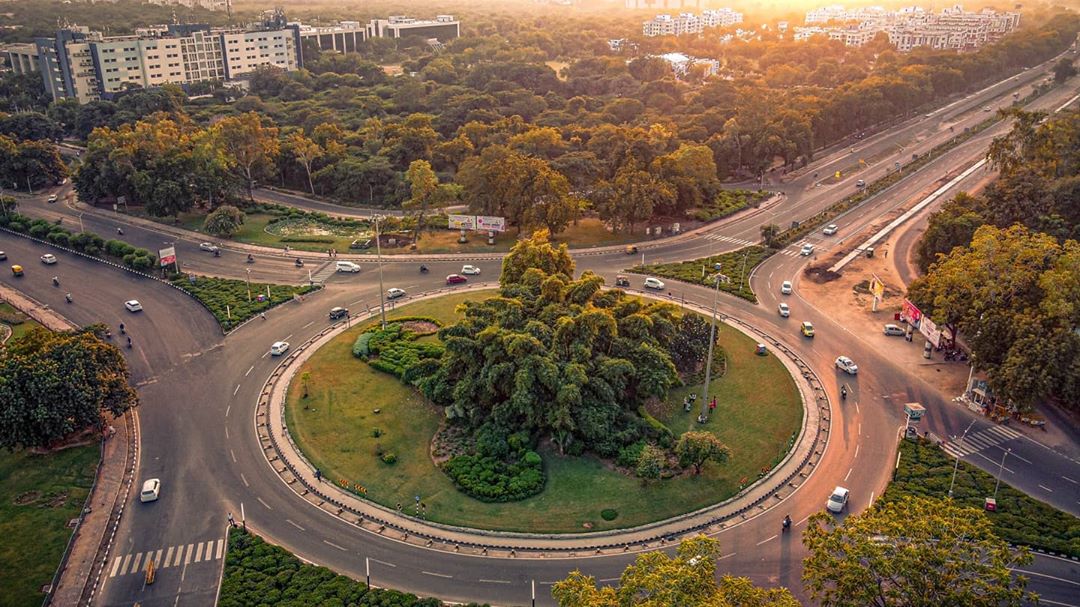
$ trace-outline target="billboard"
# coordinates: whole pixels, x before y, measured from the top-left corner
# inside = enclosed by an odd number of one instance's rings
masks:
[[[167,247],[159,251],[160,266],[163,267],[174,264],[176,261],[176,256],[175,247]]]
[[[919,327],[920,332],[926,337],[929,342],[933,344],[935,348],[940,347],[941,336],[941,331],[937,328],[935,323],[928,317],[924,317],[921,321]]]
[[[873,295],[879,300],[883,299],[885,288],[885,286],[881,279],[875,275],[872,275],[872,278],[870,282],[870,290]]]
[[[451,229],[459,229],[476,230],[476,216],[468,215],[458,215],[452,214],[448,216],[448,227]]]
[[[504,217],[484,216],[476,216],[476,229],[481,230],[501,232],[506,230],[506,221]]]
[[[918,325],[920,320],[922,319],[922,312],[909,300],[905,298],[902,307],[902,318],[912,325]]]

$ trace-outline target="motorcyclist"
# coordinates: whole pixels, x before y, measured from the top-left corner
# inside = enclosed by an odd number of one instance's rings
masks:
[[[428,268],[426,265],[422,264],[420,266],[420,272],[422,273],[426,273],[428,272]]]
[[[117,227],[117,234],[119,235],[123,235],[124,233],[121,227]]]
[[[247,257],[247,263],[252,263],[254,262],[254,258],[252,254],[248,254]]]
[[[296,266],[298,267],[302,267],[304,264],[303,260],[300,258],[296,258],[295,263]]]
[[[68,292],[65,296],[66,301],[70,304],[73,300],[72,295],[69,293]]]
[[[132,340],[130,336],[128,336],[127,339],[127,346],[128,348],[132,348]]]
[[[791,515],[786,515],[782,523],[782,527],[785,532],[789,530],[791,526],[792,522],[790,516]]]
[[[59,286],[60,282],[59,281],[58,276],[54,276],[52,279],[54,286]]]
[[[119,325],[119,329],[122,335],[123,334],[125,333],[125,324],[121,322]]]
[[[846,386],[842,386],[841,390],[841,394],[842,400],[846,400],[847,394],[848,396],[848,391]]]

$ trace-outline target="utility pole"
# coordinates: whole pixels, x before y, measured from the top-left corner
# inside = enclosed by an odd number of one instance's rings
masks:
[[[709,400],[709,390],[711,379],[711,367],[713,360],[714,348],[716,331],[718,299],[720,280],[720,271],[721,267],[718,262],[714,267],[717,272],[715,279],[715,288],[711,322],[709,344],[706,365],[706,371],[703,389],[703,396],[701,413],[698,422],[703,423],[708,420]]]
[[[953,492],[960,456],[958,451],[954,464],[954,468],[948,494],[949,499],[953,497]],[[976,420],[973,420],[961,436],[959,444],[960,449],[963,450],[964,440],[968,432],[974,424]]]
[[[381,255],[381,241],[380,236],[379,223],[381,216],[377,215],[373,215],[373,219],[375,223],[375,229],[377,252],[377,259],[379,275],[380,307],[382,329],[386,330],[385,299],[385,293],[383,279],[383,271]]]

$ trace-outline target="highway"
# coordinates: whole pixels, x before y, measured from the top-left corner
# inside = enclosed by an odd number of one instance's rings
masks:
[[[49,248],[2,232],[0,248],[28,270],[21,279],[4,272],[0,280],[57,309],[77,323],[126,323],[135,345],[127,354],[142,401],[138,416],[141,441],[138,479],[161,477],[163,498],[153,504],[130,504],[109,562],[99,605],[207,605],[216,591],[227,513],[244,514],[250,527],[306,559],[363,580],[369,566],[374,584],[457,601],[483,601],[501,605],[527,604],[535,581],[538,604],[550,605],[550,584],[576,567],[605,581],[614,581],[633,555],[530,559],[501,559],[437,552],[364,532],[297,499],[267,465],[252,422],[259,392],[277,362],[267,355],[270,342],[282,339],[299,344],[326,326],[326,310],[338,304],[356,310],[378,303],[378,285],[368,264],[360,274],[332,276],[322,292],[278,308],[226,337],[202,307],[173,288],[61,252],[58,265],[47,267],[35,260]],[[801,267],[815,259],[797,256],[795,244],[760,266],[751,282],[761,301],[759,305],[722,297],[722,311],[751,322],[779,338],[813,365],[834,398],[831,439],[816,473],[781,505],[716,534],[722,545],[721,571],[750,576],[757,584],[789,586],[804,600],[799,579],[804,551],[795,534],[779,535],[781,518],[790,513],[800,532],[807,516],[820,511],[831,488],[839,483],[852,489],[851,512],[860,512],[881,492],[890,477],[897,429],[903,425],[902,403],[916,400],[928,406],[927,428],[944,437],[961,433],[974,417],[888,356],[876,336],[855,334],[799,297]],[[1026,90],[1046,67],[1031,70],[947,108],[906,122],[849,150],[837,151],[770,188],[786,193],[776,205],[735,217],[693,239],[642,246],[647,262],[694,258],[729,251],[758,240],[762,223],[782,225],[810,216],[854,189],[853,179],[872,180],[895,168],[892,161],[926,150],[987,116],[982,107],[1008,104],[1015,89]],[[281,254],[258,253],[254,264],[246,264],[240,248],[228,248],[218,258],[198,250],[199,237],[180,238],[163,227],[138,227],[123,216],[82,212],[83,226],[108,237],[122,227],[126,241],[154,250],[175,242],[182,267],[192,272],[244,278],[299,284],[324,261],[310,256],[303,270]],[[1008,126],[991,128],[837,221],[842,231],[836,236],[809,235],[819,259],[845,249],[845,239],[881,222],[883,217],[933,189],[950,172],[983,155],[990,139]],[[1078,513],[1078,495],[1060,477],[1080,479],[1080,464],[1023,437],[987,442],[964,458],[987,469],[1003,447],[1015,449],[1005,481],[1070,512]],[[1041,558],[1030,566],[1033,587],[1058,604],[1077,605],[1077,563]],[[460,259],[426,260],[432,272],[421,276],[415,260],[393,259],[385,264],[385,283],[415,293],[442,287],[445,274],[460,270]],[[20,212],[78,224],[79,212],[64,204],[49,205],[40,197],[20,200]],[[595,270],[609,279],[635,259],[615,253],[578,256],[578,270]],[[1032,103],[1035,108],[1054,108],[1076,94],[1076,79]],[[795,279],[791,319],[776,315],[779,280]],[[672,286],[678,297],[708,308],[713,294],[702,286]],[[855,381],[838,375],[832,361],[841,352],[855,359],[863,370]],[[498,275],[501,256],[490,254],[475,262],[488,280]],[[154,586],[145,586],[139,572],[149,555],[161,566]],[[813,340],[801,338],[795,328],[803,320],[812,320],[819,331]],[[132,297],[141,300],[146,311],[131,315],[121,304]],[[838,184],[816,184],[838,169],[847,174]],[[836,398],[841,380],[854,388],[846,402]],[[859,157],[868,159],[869,167],[853,174],[846,171]],[[50,285],[52,275],[60,276],[61,288]],[[73,293],[73,304],[63,302],[65,291]],[[988,429],[977,424],[969,436]]]

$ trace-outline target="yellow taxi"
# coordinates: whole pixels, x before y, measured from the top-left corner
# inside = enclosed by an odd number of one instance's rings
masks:
[[[814,337],[814,328],[811,322],[807,321],[801,322],[801,333],[805,336],[810,338]]]
[[[23,267],[20,265],[11,265],[11,269],[15,277],[23,276]]]

